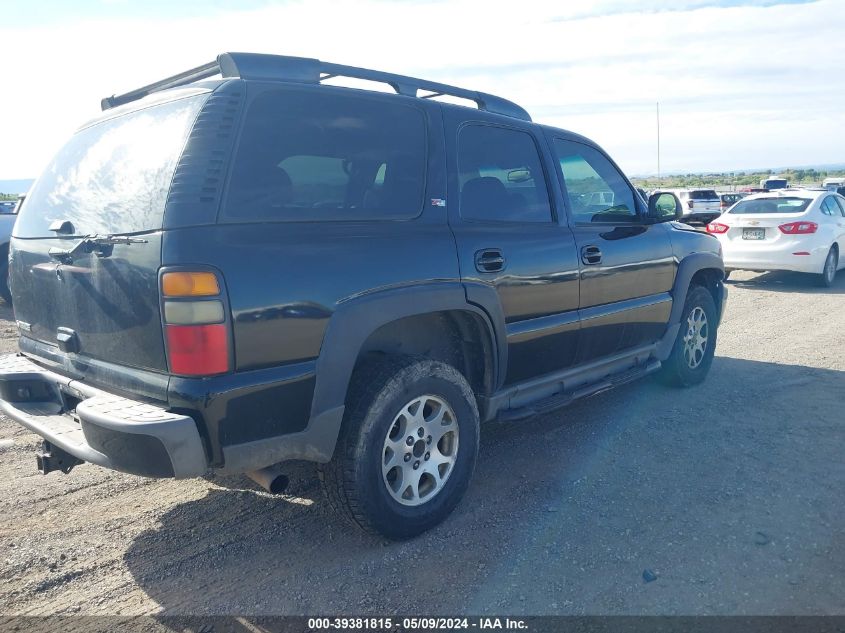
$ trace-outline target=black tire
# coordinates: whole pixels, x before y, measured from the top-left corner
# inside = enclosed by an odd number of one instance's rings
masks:
[[[0,296],[5,301],[8,306],[12,307],[12,299],[8,282],[9,278],[9,273],[8,254],[0,254]]]
[[[685,302],[681,318],[681,326],[669,357],[663,364],[657,375],[658,379],[665,384],[677,387],[688,387],[699,384],[705,379],[713,360],[717,336],[717,314],[714,300],[710,292],[702,286],[694,286],[689,289]],[[706,334],[707,342],[700,357],[692,353],[696,362],[694,368],[685,351],[686,345],[686,339],[690,331],[690,318],[696,310],[701,310],[706,318],[707,330]]]
[[[838,266],[838,251],[836,246],[832,246],[829,251],[823,266],[822,272],[817,277],[818,282],[821,287],[830,288],[833,284],[835,279]]]
[[[319,472],[328,501],[335,509],[363,530],[399,540],[414,537],[439,524],[452,512],[466,492],[477,458],[479,439],[479,416],[474,395],[465,378],[453,367],[444,363],[418,357],[396,356],[372,363],[357,371],[352,381],[346,412],[332,461],[319,467]],[[397,416],[408,403],[426,394],[441,398],[453,410],[458,427],[455,460],[449,475],[431,499],[414,506],[403,505],[390,494],[382,472],[382,459],[386,456],[385,442]]]

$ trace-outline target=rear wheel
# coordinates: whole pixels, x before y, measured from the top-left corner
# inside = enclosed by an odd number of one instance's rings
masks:
[[[835,246],[830,248],[830,250],[825,260],[822,271],[819,277],[819,284],[823,287],[832,287],[836,274],[838,266],[838,253]]]
[[[479,417],[474,396],[464,377],[454,368],[441,362],[412,357],[394,357],[356,372],[351,397],[333,460],[319,469],[328,500],[335,509],[363,529],[395,539],[411,538],[437,525],[449,515],[464,495],[476,462],[479,433]]]
[[[688,291],[681,318],[681,326],[669,358],[663,362],[658,377],[661,381],[672,386],[687,387],[701,383],[706,377],[712,363],[716,344],[717,324],[716,306],[711,294],[705,287],[695,286]]]

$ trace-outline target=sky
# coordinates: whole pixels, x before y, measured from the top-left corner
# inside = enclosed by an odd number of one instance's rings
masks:
[[[99,113],[99,100],[210,61],[223,51],[244,51],[293,55],[405,74],[497,94],[523,105],[536,121],[582,133],[602,145],[629,175],[654,174],[658,169],[656,103],[660,104],[660,169],[662,174],[845,163],[845,0],[578,0],[487,0],[241,0],[235,3],[209,0],[0,0],[0,74],[4,87],[0,108],[0,180],[36,177],[75,128]]]

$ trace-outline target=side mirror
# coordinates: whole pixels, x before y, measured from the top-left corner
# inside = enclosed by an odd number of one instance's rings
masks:
[[[650,223],[654,224],[677,220],[681,219],[683,212],[683,207],[678,197],[671,193],[667,192],[656,192],[651,195],[648,200],[648,208],[647,219]]]

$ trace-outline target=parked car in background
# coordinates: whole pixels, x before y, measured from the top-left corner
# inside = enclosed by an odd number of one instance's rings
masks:
[[[702,188],[703,189],[673,189],[667,190],[679,198],[683,206],[683,212],[681,222],[706,224],[719,216],[722,212],[720,197],[715,190]]]
[[[734,204],[745,197],[750,194],[742,192],[730,192],[728,193],[723,193],[719,194],[720,202],[720,209],[723,214],[726,211]]]
[[[829,191],[845,195],[845,178],[839,177],[832,177],[824,180],[822,184],[822,187]]]
[[[786,178],[774,177],[772,178],[768,178],[760,180],[760,188],[767,191],[771,191],[788,188],[788,181]]]
[[[828,287],[833,283],[837,271],[845,266],[845,197],[825,190],[811,189],[790,189],[776,193],[756,194],[739,201],[725,214],[707,226],[707,232],[717,237],[722,245],[726,276],[734,269],[758,271],[784,270],[816,274],[821,285]]]

